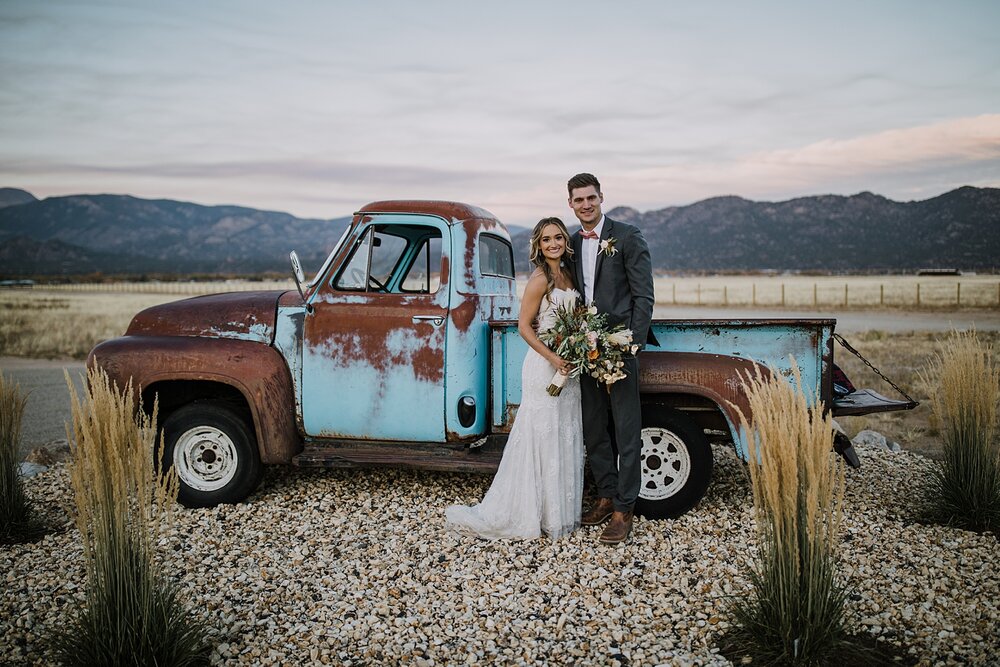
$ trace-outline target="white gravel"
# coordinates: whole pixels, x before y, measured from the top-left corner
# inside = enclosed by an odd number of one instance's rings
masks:
[[[726,449],[716,449],[716,475],[708,494],[696,510],[675,521],[638,521],[629,544],[610,548],[597,544],[598,529],[580,529],[564,540],[490,543],[445,532],[442,512],[449,503],[477,501],[489,483],[488,477],[429,472],[272,470],[249,503],[206,510],[178,509],[175,525],[162,541],[167,574],[180,578],[190,608],[211,630],[214,664],[570,664],[579,665],[730,664],[715,649],[718,636],[729,627],[723,610],[726,597],[744,590],[754,542],[748,481],[742,465]],[[996,536],[916,523],[918,499],[932,462],[917,455],[862,449],[863,469],[848,472],[848,496],[841,570],[850,589],[849,617],[855,629],[906,646],[921,664],[994,664],[1000,654],[1000,561]],[[33,545],[0,546],[0,664],[49,664],[43,641],[48,630],[64,620],[68,604],[82,599],[83,571],[79,535],[68,521],[69,483],[63,463],[26,482],[47,512],[67,525],[65,530]]]

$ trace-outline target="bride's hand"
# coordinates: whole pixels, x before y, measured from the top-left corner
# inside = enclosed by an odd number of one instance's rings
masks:
[[[568,362],[561,358],[556,355],[553,355],[553,358],[550,362],[557,370],[560,373],[564,375],[568,375],[570,370]]]

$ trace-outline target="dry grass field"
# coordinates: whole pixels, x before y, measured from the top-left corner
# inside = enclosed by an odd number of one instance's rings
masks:
[[[879,331],[870,331],[849,336],[848,340],[870,361],[921,404],[913,410],[883,413],[865,416],[844,418],[839,421],[851,437],[863,429],[871,429],[882,433],[890,440],[898,442],[902,448],[940,460],[941,440],[937,424],[928,400],[930,388],[921,380],[921,373],[925,373],[932,358],[939,352],[948,334],[937,332],[913,332],[889,334]],[[897,393],[858,359],[839,346],[835,348],[835,360],[857,387],[871,388],[891,398],[900,398]],[[1000,331],[979,331],[979,337],[992,346],[994,359],[1000,359]]]
[[[155,283],[141,283],[102,287],[103,291],[72,289],[0,289],[0,356],[58,359],[83,359],[96,342],[122,334],[132,316],[143,308],[197,293],[244,289],[272,289],[289,286],[285,283],[166,283],[170,293],[132,291],[155,289]],[[841,424],[852,435],[865,428],[877,430],[903,447],[936,458],[940,450],[938,434],[926,401],[928,393],[919,380],[919,372],[927,366],[945,332],[886,333],[876,330],[847,335],[849,340],[878,367],[923,404],[913,411],[847,418]],[[657,302],[669,304],[676,288],[677,295],[691,295],[691,288],[701,284],[705,304],[712,295],[740,295],[755,285],[760,305],[773,304],[774,285],[786,284],[786,305],[792,312],[790,277],[750,278],[730,277],[656,279]],[[798,288],[806,289],[810,300],[802,306],[811,307],[812,284],[825,281],[826,288],[816,290],[820,294],[843,292],[846,279],[849,293],[861,294],[864,286],[896,278],[829,278],[793,277]],[[894,391],[857,359],[838,346],[834,357],[856,385],[872,388],[894,398]],[[927,282],[954,296],[954,280],[935,278]],[[996,288],[996,275],[975,283],[983,294]],[[895,281],[903,292],[915,288],[917,277],[902,277]],[[982,330],[982,338],[1000,347],[1000,333]],[[925,299],[921,309],[942,308],[947,301],[942,295],[939,306]],[[934,290],[922,286],[922,294],[937,294]],[[962,287],[962,294],[977,293],[970,287]],[[951,288],[934,280],[951,280]],[[996,309],[982,298],[983,308]],[[900,309],[914,310],[913,305]]]
[[[11,356],[52,359],[83,359],[96,343],[122,334],[134,314],[145,307],[177,299],[176,295],[149,294],[76,292],[41,290],[1,290],[0,295],[0,356]]]
[[[822,276],[776,275],[772,276],[734,276],[660,277],[655,280],[656,303],[676,305],[743,306],[801,308],[843,308],[858,309],[891,307],[913,309],[980,308],[1000,309],[1000,275],[926,276],[905,275],[885,276]]]

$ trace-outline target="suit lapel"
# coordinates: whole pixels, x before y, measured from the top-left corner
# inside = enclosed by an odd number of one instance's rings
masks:
[[[594,276],[595,290],[595,296],[596,294],[596,285],[599,283],[602,265],[606,253],[601,252],[599,244]],[[612,237],[613,221],[605,216],[605,221],[599,241],[603,241]]]
[[[574,253],[573,259],[574,273],[577,282],[577,286],[582,295],[584,290],[582,259],[582,238],[579,232],[572,234],[572,241]]]

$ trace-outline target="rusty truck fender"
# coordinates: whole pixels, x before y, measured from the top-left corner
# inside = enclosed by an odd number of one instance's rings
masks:
[[[215,397],[209,387],[223,385],[241,396],[252,419],[261,459],[264,464],[288,463],[302,448],[302,439],[297,429],[295,402],[291,376],[285,360],[274,348],[257,342],[235,339],[168,336],[125,336],[101,343],[90,352],[87,367],[100,366],[121,389],[131,380],[135,398],[142,398],[147,408],[151,408],[154,394],[181,386],[186,399]],[[170,401],[161,396],[161,405],[169,406]]]
[[[659,395],[693,395],[707,399],[716,405],[725,418],[739,454],[745,458],[745,445],[741,427],[740,411],[751,422],[752,415],[745,391],[745,380],[748,373],[754,374],[758,368],[765,377],[769,375],[769,371],[750,359],[728,355],[684,352],[665,352],[651,351],[640,353],[640,392],[644,401]]]

